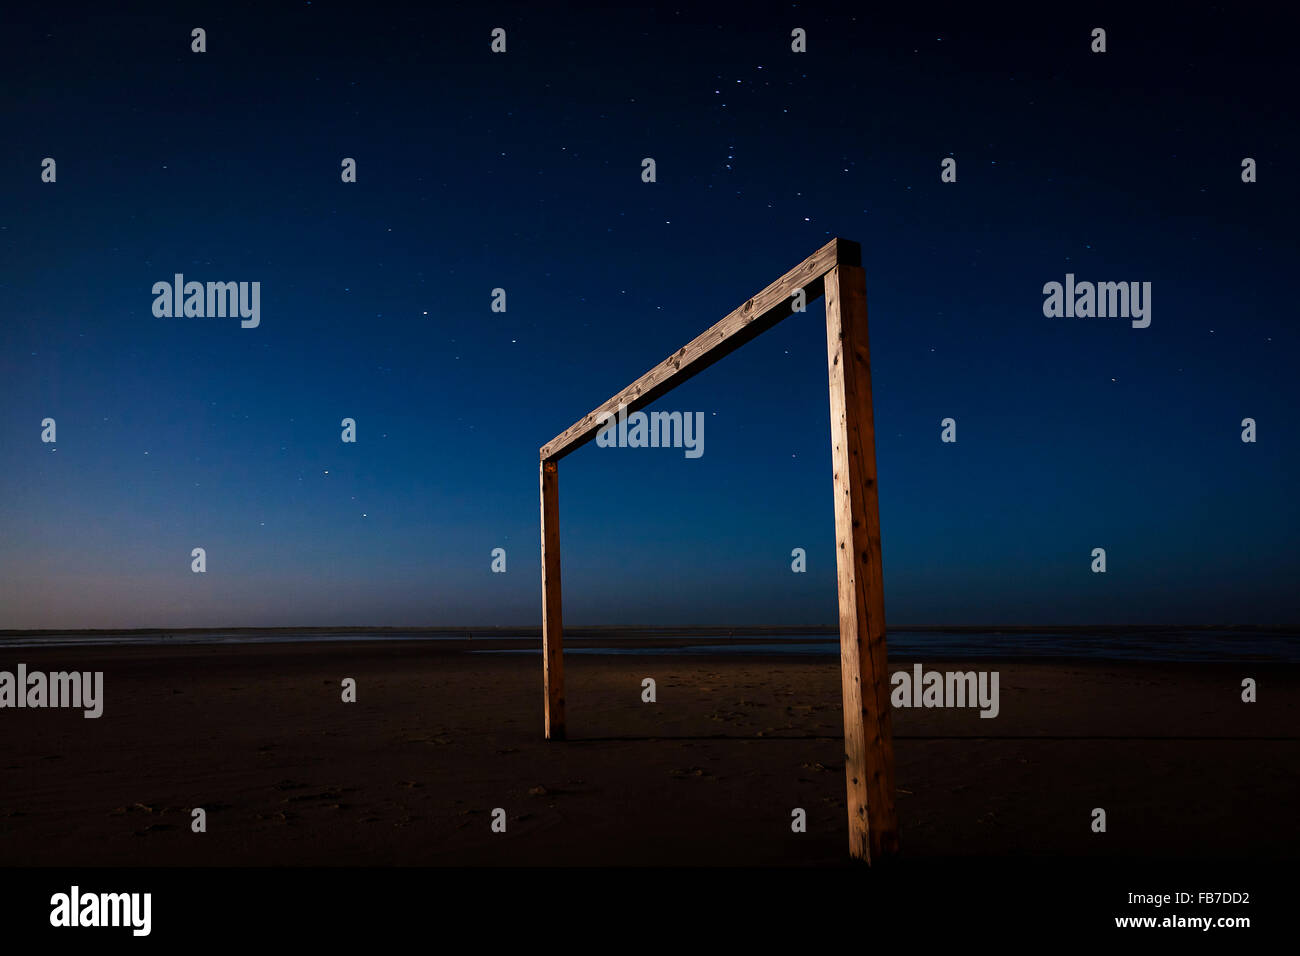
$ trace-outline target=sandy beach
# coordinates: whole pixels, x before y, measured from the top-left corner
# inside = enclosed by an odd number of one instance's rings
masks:
[[[530,653],[468,653],[468,641],[106,648],[8,649],[0,669],[104,671],[104,714],[93,721],[72,710],[6,710],[0,765],[0,865],[837,865],[845,862],[846,834],[838,661],[828,657],[568,655],[569,742],[542,740],[540,656]],[[1300,670],[1285,664],[1140,664],[979,660],[975,663],[926,661],[926,669],[1000,671],[999,717],[981,720],[976,709],[894,710],[901,849],[906,857],[1017,856],[1286,859],[1300,851],[1297,828],[1288,826],[1300,780]],[[1241,703],[1241,678],[1258,680],[1259,702]],[[207,833],[191,833],[191,808],[207,810]],[[1094,807],[1107,810],[1107,833],[1089,830]],[[357,703],[342,703],[340,681],[357,680]],[[792,809],[806,809],[807,833],[791,833]],[[656,679],[657,702],[641,702],[642,679]],[[491,831],[493,808],[506,810],[507,833]]]

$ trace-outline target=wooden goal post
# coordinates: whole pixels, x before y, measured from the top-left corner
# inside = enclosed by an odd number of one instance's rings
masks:
[[[887,662],[865,281],[859,243],[836,238],[540,448],[542,624],[545,735],[549,739],[565,739],[565,708],[558,510],[558,460],[590,440],[623,405],[631,415],[789,316],[800,289],[806,302],[825,296],[845,754],[850,856],[869,863],[895,855],[898,849],[890,702]]]

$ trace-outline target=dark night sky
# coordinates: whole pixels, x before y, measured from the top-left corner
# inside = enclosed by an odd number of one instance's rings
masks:
[[[887,614],[891,624],[1296,623],[1297,553],[1296,211],[1293,35],[1258,10],[1187,7],[1172,24],[1088,4],[1000,20],[988,9],[883,20],[868,4],[596,11],[474,5],[470,12],[288,3],[275,10],[169,4],[157,15],[82,14],[30,4],[4,15],[0,93],[0,627],[538,623],[537,447],[836,235],[861,241],[868,284]],[[655,408],[705,412],[705,455],[690,461],[679,450],[582,448],[560,465],[566,621],[573,624],[829,624],[836,616],[824,315],[820,301],[667,396]],[[154,318],[151,286],[180,272],[197,281],[261,281],[261,327],[226,318]],[[1152,282],[1152,322],[1044,317],[1042,286],[1070,272],[1080,280]],[[1108,53],[1088,52],[1092,27],[1108,29]],[[357,158],[358,183],[340,183],[341,158]],[[940,159],[957,159],[958,183],[940,183]],[[940,443],[940,419],[957,419],[958,443]],[[208,53],[189,52],[193,26],[207,29]],[[793,547],[808,549],[808,574],[790,572]],[[40,443],[42,418],[57,419],[57,445]],[[507,549],[508,573],[489,572],[492,548]],[[207,574],[190,573],[190,550],[207,549]],[[808,30],[808,53],[790,52],[792,28]],[[1106,548],[1108,573],[1090,573],[1092,548]],[[495,26],[507,29],[508,53],[488,51]],[[357,419],[358,443],[340,442],[342,418]],[[1259,182],[1242,184],[1239,164],[1256,157]],[[1258,443],[1240,441],[1242,418],[1257,419]],[[45,156],[57,159],[57,184],[39,181]],[[494,287],[507,289],[507,313],[489,311]],[[656,159],[658,182],[641,182],[642,158]]]

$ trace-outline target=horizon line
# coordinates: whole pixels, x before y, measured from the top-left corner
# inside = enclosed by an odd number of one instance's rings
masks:
[[[0,628],[0,636],[43,634],[108,634],[189,633],[245,631],[320,631],[324,632],[370,631],[465,632],[534,632],[541,634],[541,624],[511,625],[361,625],[332,625],[216,626],[82,627]],[[1208,624],[1099,624],[1081,624],[887,625],[886,632],[916,632],[920,631],[963,632],[1101,631],[1106,630],[1154,631],[1173,630],[1300,631],[1300,625],[1212,623]],[[753,634],[766,632],[839,633],[839,625],[689,625],[600,624],[566,626],[565,634],[598,631],[641,631],[652,632],[685,631],[699,633]]]

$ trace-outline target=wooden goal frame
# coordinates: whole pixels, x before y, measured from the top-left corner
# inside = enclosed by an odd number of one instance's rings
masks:
[[[558,501],[558,461],[597,435],[607,416],[625,406],[631,415],[792,314],[799,289],[806,303],[825,295],[832,458],[849,843],[851,857],[869,863],[897,854],[898,846],[890,701],[887,663],[865,281],[859,243],[836,238],[540,448],[542,631],[545,737],[557,741],[566,736]]]

